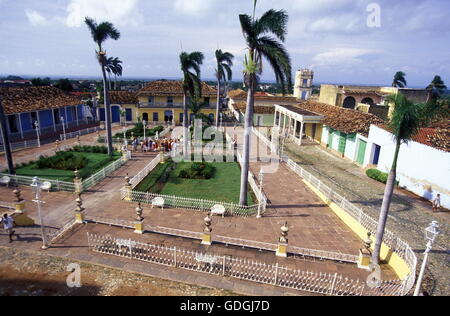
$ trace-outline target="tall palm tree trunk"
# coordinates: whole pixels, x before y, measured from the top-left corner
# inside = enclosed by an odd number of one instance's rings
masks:
[[[374,250],[372,256],[372,262],[378,264],[380,259],[380,253],[382,244],[390,206],[392,198],[396,183],[397,167],[397,163],[400,149],[401,145],[401,141],[397,139],[396,149],[392,166],[387,182],[386,186],[382,205],[379,218],[377,230],[375,238],[375,243]]]
[[[215,124],[218,129],[219,125],[219,121],[220,107],[221,103],[220,100],[221,92],[220,94],[221,86],[221,81],[222,80],[218,79],[218,84],[217,99],[216,116],[216,124]]]
[[[188,129],[189,125],[188,124],[188,115],[187,102],[187,98],[186,93],[184,93],[183,102],[184,102],[183,107],[183,154],[184,160],[188,161],[188,135],[189,137]]]
[[[244,139],[243,148],[241,178],[240,201],[240,205],[247,205],[248,183],[249,166],[250,160],[251,138],[253,123],[253,116],[254,94],[254,79],[252,78],[250,82],[247,99],[247,105],[246,109],[245,122]]]
[[[113,156],[112,135],[112,127],[111,125],[112,121],[111,114],[111,110],[109,94],[108,83],[104,64],[102,61],[101,65],[102,73],[103,76],[104,94],[105,116],[106,122],[105,121],[107,132],[107,140],[108,154],[111,158]]]

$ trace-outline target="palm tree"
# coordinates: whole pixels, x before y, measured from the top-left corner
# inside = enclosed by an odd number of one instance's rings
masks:
[[[200,77],[200,66],[203,62],[204,56],[201,52],[194,52],[190,53],[182,52],[180,55],[180,59],[181,69],[183,73],[183,93],[184,97],[183,108],[183,146],[184,158],[187,159],[188,155],[188,99],[188,93],[191,99],[200,98],[201,96],[202,85]]]
[[[208,103],[204,101],[205,102],[201,102],[199,98],[195,97],[188,102],[188,108],[192,113],[194,115],[195,119],[200,119],[204,122],[208,124],[208,125],[213,123],[209,117],[201,112],[201,109],[208,106]]]
[[[428,97],[427,102],[434,101],[435,101],[440,98],[444,95],[447,89],[447,88],[444,82],[439,75],[436,75],[430,85],[426,88],[428,91]]]
[[[245,120],[245,131],[243,149],[243,164],[241,178],[240,205],[247,205],[248,179],[250,151],[251,130],[253,126],[253,118],[254,96],[258,81],[258,77],[262,72],[262,62],[263,58],[267,60],[274,72],[277,83],[281,86],[283,93],[292,89],[292,71],[290,58],[288,53],[283,44],[287,33],[288,16],[285,11],[270,10],[263,14],[260,19],[255,19],[256,4],[256,0],[255,1],[253,17],[245,14],[239,16],[248,51],[244,64],[245,68],[244,73],[244,80],[248,89],[247,102]]]
[[[122,64],[123,62],[117,57],[111,57],[107,59],[106,68],[107,71],[110,76],[111,72],[113,74],[115,78],[114,79],[115,83],[114,86],[114,90],[117,90],[117,76],[121,77],[123,72],[123,68]],[[110,90],[111,88],[111,83],[110,84]],[[111,78],[110,81],[111,82]]]
[[[85,22],[91,32],[92,38],[98,47],[98,51],[96,51],[96,55],[99,63],[101,67],[103,79],[104,97],[106,123],[107,135],[108,153],[111,157],[113,154],[112,138],[111,117],[111,108],[110,104],[109,91],[107,83],[106,72],[106,64],[107,60],[106,53],[103,49],[102,44],[108,39],[118,40],[120,37],[120,32],[116,29],[112,23],[108,22],[103,22],[99,24],[91,18],[85,17]]]
[[[219,125],[219,117],[221,102],[221,84],[222,80],[225,82],[232,80],[232,72],[231,67],[233,66],[233,62],[234,56],[230,53],[226,52],[222,52],[219,48],[215,53],[217,64],[216,75],[218,82],[217,100],[216,119],[216,127],[220,126]]]
[[[415,104],[407,99],[403,94],[399,93],[388,97],[388,101],[395,107],[389,123],[389,128],[393,134],[396,142],[396,148],[391,169],[389,175],[386,186],[379,219],[375,240],[375,246],[372,258],[372,262],[379,263],[380,252],[392,197],[396,183],[397,167],[400,150],[402,144],[407,143],[417,134],[421,126],[425,126],[440,113],[440,105],[437,103]]]
[[[405,80],[406,75],[404,72],[400,71],[396,73],[393,80],[392,87],[403,88],[404,88],[408,85],[407,84],[406,78]]]

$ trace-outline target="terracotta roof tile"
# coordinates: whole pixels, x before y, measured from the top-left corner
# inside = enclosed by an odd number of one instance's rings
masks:
[[[157,96],[183,96],[183,87],[181,81],[159,80],[157,81],[153,81],[148,84],[138,92],[138,95]],[[202,83],[202,96],[210,97],[217,95],[217,90],[203,82]]]
[[[121,91],[111,91],[110,94],[110,100],[111,104],[135,104],[139,101],[137,99],[137,95],[135,92]]]
[[[383,122],[381,119],[374,115],[358,111],[330,105],[309,100],[300,103],[295,106],[305,110],[325,116],[324,124],[342,132],[349,134],[355,133],[359,133],[368,137],[369,130],[371,124],[382,124]]]
[[[49,86],[44,86],[42,87],[5,88],[0,88],[0,94],[3,98],[2,104],[4,105],[5,114],[12,114],[57,108],[67,106],[73,106],[82,104],[81,98],[68,94],[57,88]]]
[[[273,106],[254,106],[254,114],[274,114],[275,112],[275,107]],[[242,113],[246,113],[246,102],[242,101],[241,101],[234,104],[235,109],[236,109],[242,112]]]
[[[243,100],[247,98],[247,92],[241,89],[236,89],[238,90],[232,90],[228,92],[228,97],[232,99]]]

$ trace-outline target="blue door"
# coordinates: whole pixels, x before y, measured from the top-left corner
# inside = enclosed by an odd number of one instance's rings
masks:
[[[112,113],[112,123],[115,123],[120,122],[120,116],[119,107],[115,106],[113,106],[111,111]]]
[[[104,108],[100,108],[99,110],[100,114],[100,121],[105,122],[106,120],[105,110]]]
[[[131,122],[132,120],[132,109],[126,109],[126,120],[127,122]]]

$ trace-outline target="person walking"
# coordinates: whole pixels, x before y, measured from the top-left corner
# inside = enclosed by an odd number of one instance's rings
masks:
[[[441,195],[439,194],[438,193],[435,199],[434,199],[432,203],[433,205],[433,211],[439,211],[439,210],[441,207],[441,198],[440,200]]]
[[[9,237],[9,242],[12,243],[13,241],[12,237],[14,236],[15,232],[13,229],[14,225],[14,221],[12,217],[7,214],[4,214],[2,220],[1,218],[1,222],[3,225],[4,230],[8,233]]]

